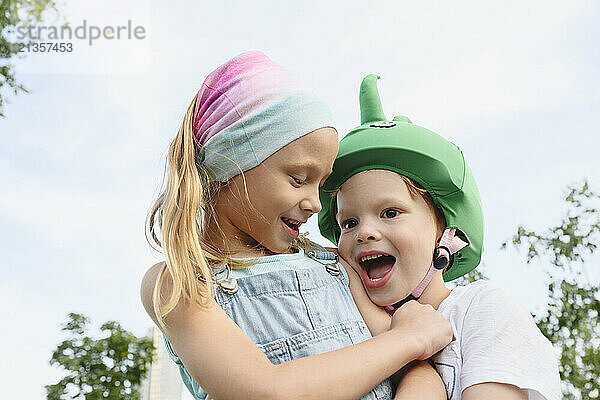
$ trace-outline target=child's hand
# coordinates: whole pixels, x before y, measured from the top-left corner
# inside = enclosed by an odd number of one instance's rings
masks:
[[[391,329],[401,332],[410,337],[414,338],[416,345],[415,350],[416,352],[415,359],[420,360],[425,360],[444,348],[453,340],[453,334],[451,324],[438,312],[430,305],[423,305],[412,299],[396,310],[392,318]]]

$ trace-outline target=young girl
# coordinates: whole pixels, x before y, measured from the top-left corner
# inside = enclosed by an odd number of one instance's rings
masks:
[[[473,270],[480,262],[483,240],[483,213],[479,194],[474,178],[458,147],[432,132],[412,124],[408,118],[399,116],[388,122],[382,110],[376,85],[377,76],[369,75],[363,81],[360,92],[361,125],[342,139],[332,173],[321,190],[322,210],[318,218],[322,235],[338,244],[340,255],[352,266],[354,279],[361,279],[371,301],[392,313],[412,298],[436,308],[451,322],[456,340],[433,358],[436,367],[444,381],[449,399],[560,399],[560,388],[557,361],[550,343],[540,332],[527,310],[509,293],[485,281],[479,281],[450,291],[443,283]],[[385,323],[374,330],[386,330]]]
[[[327,107],[288,72],[257,51],[240,54],[211,73],[189,107],[180,130],[169,150],[167,187],[156,202],[149,219],[149,233],[163,249],[167,260],[150,268],[143,279],[140,297],[149,315],[162,330],[172,359],[178,364],[184,382],[195,398],[242,399],[326,398],[331,399],[384,399],[392,397],[391,385],[385,379],[412,360],[425,360],[451,342],[451,326],[434,309],[411,302],[396,312],[389,330],[372,339],[351,298],[346,273],[339,268],[335,255],[299,237],[299,227],[320,208],[318,189],[330,173],[339,143]],[[430,398],[446,398],[440,379],[421,363],[402,382],[409,388],[419,388]]]

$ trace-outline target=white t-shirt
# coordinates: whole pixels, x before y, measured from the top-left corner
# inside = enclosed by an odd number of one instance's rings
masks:
[[[529,399],[538,400],[561,400],[560,380],[558,370],[558,358],[551,344],[538,329],[530,314],[513,294],[486,281],[478,281],[465,286],[456,287],[441,304],[438,309],[451,324],[454,332],[455,340],[433,358],[437,370],[445,383],[449,400],[461,399],[462,390],[475,384],[489,382],[496,382],[514,385],[529,390]]]

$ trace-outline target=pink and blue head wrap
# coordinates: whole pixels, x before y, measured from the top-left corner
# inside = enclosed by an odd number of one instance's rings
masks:
[[[313,90],[305,86],[292,74],[258,51],[250,51],[241,54],[219,67],[206,78],[197,96],[193,122],[193,130],[201,149],[204,164],[216,180],[223,182],[258,165],[271,155],[289,143],[311,132],[324,127],[333,127],[333,119],[329,108],[316,95]]]

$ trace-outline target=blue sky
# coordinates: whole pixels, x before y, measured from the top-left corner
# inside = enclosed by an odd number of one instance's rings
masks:
[[[3,144],[0,148],[0,249],[2,254],[0,296],[8,309],[0,320],[0,340],[6,345],[0,367],[0,398],[44,399],[43,385],[53,383],[61,374],[47,364],[54,346],[62,339],[59,328],[68,311],[87,313],[97,324],[113,318],[140,335],[151,325],[139,302],[138,284],[146,268],[162,258],[144,242],[144,218],[160,186],[167,146],[176,132],[187,105],[207,73],[242,50],[259,49],[315,87],[333,109],[341,136],[359,122],[357,97],[359,81],[368,73],[380,73],[379,87],[387,117],[400,114],[452,140],[462,148],[479,183],[487,219],[483,272],[515,292],[531,311],[540,312],[545,305],[544,264],[524,265],[522,256],[498,248],[521,224],[537,230],[557,222],[564,211],[562,200],[567,185],[587,178],[595,189],[600,191],[599,132],[600,80],[599,3],[591,1],[514,3],[494,1],[418,2],[308,2],[291,5],[284,2],[167,2],[69,1],[62,6],[69,24],[121,25],[131,21],[146,28],[145,40],[98,40],[90,46],[83,40],[74,40],[71,54],[32,54],[16,62],[19,79],[32,93],[10,97],[0,127]],[[310,237],[322,242],[313,220],[308,225]]]

